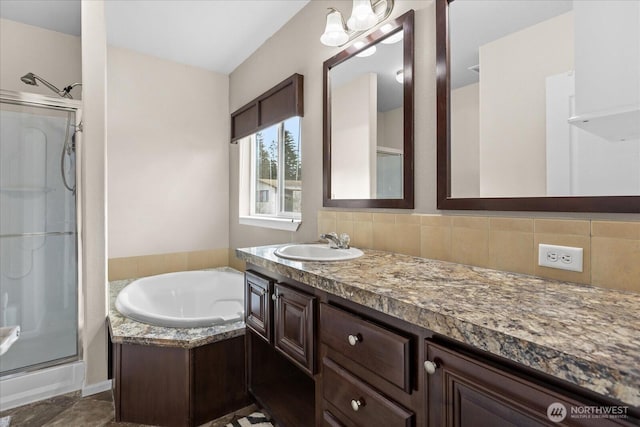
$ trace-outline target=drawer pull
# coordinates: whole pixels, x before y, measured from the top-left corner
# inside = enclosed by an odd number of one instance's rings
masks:
[[[348,337],[348,341],[351,346],[354,346],[358,343],[362,341],[362,338],[360,334],[355,334],[357,335],[349,335]]]
[[[357,399],[351,400],[351,408],[355,411],[357,412],[360,408],[360,407],[364,406],[364,401],[361,397],[360,399]]]
[[[424,366],[426,373],[430,375],[434,374],[437,368],[439,367],[437,363],[428,360],[424,362]]]
[[[278,295],[274,293],[273,295],[272,293],[271,299],[274,301],[276,301],[278,297]]]

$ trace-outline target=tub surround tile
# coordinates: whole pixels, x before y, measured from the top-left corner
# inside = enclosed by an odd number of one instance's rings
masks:
[[[136,279],[111,281],[109,285],[110,301],[108,317],[108,321],[112,342],[121,344],[121,343],[170,347],[191,348],[242,335],[245,333],[245,325],[242,321],[200,328],[175,328],[156,326],[135,321],[120,314],[115,307],[115,301],[118,294],[123,288]],[[233,272],[239,272],[229,267],[221,267],[213,270]]]
[[[278,258],[273,253],[277,245],[237,249],[239,258],[329,293],[355,302],[441,334],[633,406],[640,405],[640,317],[640,294],[558,281],[482,268],[367,249],[364,256],[352,261],[331,263],[297,262]]]
[[[130,257],[110,258],[108,261],[108,275],[109,281],[143,277],[160,274],[173,272],[220,267],[229,265],[229,248],[186,252],[147,255]]]

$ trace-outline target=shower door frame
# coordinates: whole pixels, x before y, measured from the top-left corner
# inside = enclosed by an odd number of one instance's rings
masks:
[[[23,106],[52,109],[62,111],[75,112],[75,121],[74,126],[77,133],[75,143],[75,203],[76,225],[75,229],[76,237],[76,269],[77,301],[77,350],[75,356],[56,359],[17,369],[0,377],[3,380],[17,377],[43,369],[83,360],[84,298],[82,275],[83,267],[82,226],[83,222],[82,207],[83,191],[82,178],[83,163],[82,112],[82,101],[23,92],[4,90],[0,89],[0,102]]]

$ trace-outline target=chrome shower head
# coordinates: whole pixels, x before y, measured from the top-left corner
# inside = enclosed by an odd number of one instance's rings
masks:
[[[37,82],[35,77],[37,77],[32,73],[28,73],[21,77],[21,81],[25,83],[26,84],[31,85],[38,86]]]
[[[81,85],[81,83],[75,83],[66,87],[62,90],[59,89],[54,85],[45,80],[39,76],[30,72],[21,77],[21,81],[26,84],[30,85],[39,86],[37,82],[39,81],[51,90],[55,92],[60,96],[66,98],[73,99],[70,93],[74,86]]]

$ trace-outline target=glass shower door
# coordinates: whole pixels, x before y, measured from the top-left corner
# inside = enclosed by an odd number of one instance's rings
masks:
[[[59,363],[78,357],[78,307],[75,173],[75,148],[72,141],[76,122],[76,110],[72,108],[40,106],[2,100],[0,112],[0,326],[5,336],[19,328],[19,337],[9,346],[5,344],[0,360],[0,376]]]

